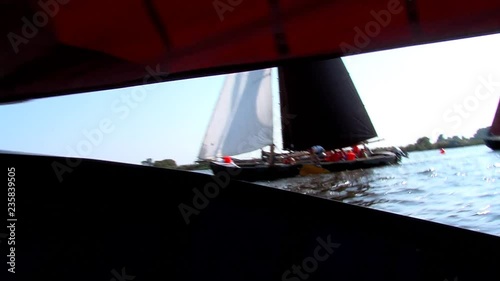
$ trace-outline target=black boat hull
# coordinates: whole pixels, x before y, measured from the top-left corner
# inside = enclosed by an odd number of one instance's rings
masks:
[[[278,164],[273,166],[257,165],[234,167],[225,166],[217,163],[211,162],[210,167],[213,173],[216,174],[223,172],[230,176],[232,179],[239,180],[254,182],[255,181],[265,181],[294,177],[299,175],[300,169],[303,165],[290,165]]]
[[[49,280],[53,281],[114,280],[177,280],[181,281],[202,280],[292,280],[385,281],[392,280],[431,281],[458,280],[463,281],[500,280],[500,237],[490,235],[320,198],[199,173],[83,159],[19,155],[0,155],[0,168],[15,177],[16,215],[15,246],[7,245],[7,228],[0,232],[1,246],[4,250],[0,260],[7,267],[8,247],[15,247],[16,271],[2,280]]]
[[[491,138],[492,139],[484,139],[485,145],[491,149],[494,150],[500,150],[500,137],[499,137],[495,139]]]
[[[326,163],[322,162],[321,164],[322,168],[326,169],[332,172],[336,172],[340,171],[362,169],[367,169],[371,168],[384,166],[397,164],[399,161],[399,156],[392,154],[381,154],[379,155],[375,155],[368,158],[357,159],[352,161],[342,161],[338,162]]]

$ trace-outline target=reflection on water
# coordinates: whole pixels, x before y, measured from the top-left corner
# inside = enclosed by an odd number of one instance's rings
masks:
[[[328,174],[317,175],[313,175],[291,179],[283,179],[271,182],[258,182],[261,184],[278,188],[310,195],[313,195],[330,199],[341,200],[363,196],[369,193],[370,182],[366,180],[373,171],[371,170],[365,170],[363,171],[351,171]]]
[[[259,182],[259,184],[301,193],[406,215],[500,236],[500,184],[500,153],[492,151],[484,146],[450,149],[442,156],[437,150],[411,153],[409,159],[404,159],[402,164],[398,165],[371,169],[284,179],[271,182]]]

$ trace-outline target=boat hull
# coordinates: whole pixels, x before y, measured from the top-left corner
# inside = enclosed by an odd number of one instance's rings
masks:
[[[299,274],[309,274],[307,280],[367,281],[408,280],[417,281],[442,280],[499,280],[500,237],[345,203],[240,181],[229,181],[224,177],[215,177],[200,173],[86,159],[8,154],[0,154],[0,165],[3,171],[15,169],[16,197],[22,200],[16,200],[22,222],[15,229],[22,239],[14,253],[22,267],[15,272],[16,280],[82,281],[87,280],[218,280],[222,281],[247,280],[301,280],[293,270],[300,267]],[[73,163],[71,172],[54,173],[54,164],[67,165]],[[302,269],[311,264],[318,268],[313,273]],[[2,238],[2,248],[8,239]]]
[[[498,138],[494,138],[484,139],[484,141],[486,146],[493,150],[500,150],[500,137],[496,137]]]
[[[292,165],[278,164],[273,166],[261,165],[249,165],[237,167],[233,167],[222,165],[214,162],[210,162],[210,167],[213,173],[216,174],[224,172],[231,176],[232,179],[254,182],[255,181],[265,181],[274,180],[282,178],[288,178],[298,176],[302,165]]]
[[[322,167],[332,172],[336,172],[340,171],[362,169],[367,169],[371,168],[384,166],[398,164],[399,160],[398,156],[393,154],[382,154],[378,155],[375,155],[368,158],[357,159],[352,161],[344,161],[328,163],[321,163]]]

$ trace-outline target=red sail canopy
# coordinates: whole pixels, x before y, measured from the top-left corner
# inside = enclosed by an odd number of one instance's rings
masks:
[[[448,0],[386,0],[382,1],[364,0],[282,0],[255,1],[241,0],[180,1],[132,0],[119,2],[108,0],[3,0],[0,7],[2,22],[0,26],[4,39],[0,47],[0,102],[5,102],[128,86],[275,66],[285,60],[316,57],[338,57],[353,53],[361,53],[412,45],[496,33],[500,32],[500,2],[487,0],[459,2]]]

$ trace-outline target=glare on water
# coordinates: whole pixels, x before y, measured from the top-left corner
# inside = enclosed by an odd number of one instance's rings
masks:
[[[447,149],[446,154],[440,154],[438,150],[410,153],[409,158],[404,158],[402,163],[398,165],[370,169],[300,177],[285,179],[269,182],[259,182],[259,184],[321,197],[410,216],[500,236],[500,162],[500,152],[493,151],[483,145],[461,148]]]

